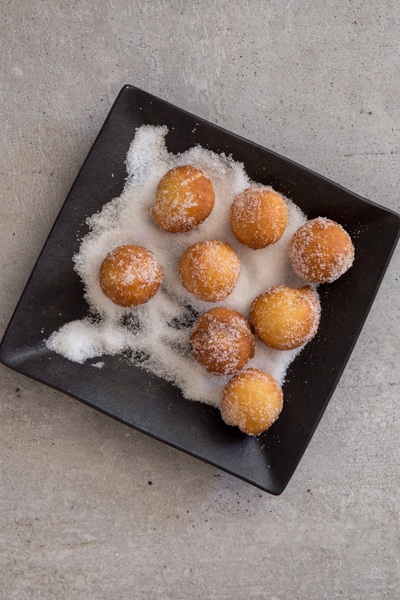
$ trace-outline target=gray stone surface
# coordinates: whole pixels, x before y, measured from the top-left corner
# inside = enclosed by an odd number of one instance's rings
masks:
[[[330,600],[339,599],[394,600],[400,597],[399,474],[400,453],[399,364],[399,287],[400,253],[397,249],[343,378],[301,463],[284,494],[275,498],[211,467],[140,434],[43,385],[0,367],[0,597],[6,599],[209,599]],[[5,328],[56,215],[119,89],[126,83],[136,85],[299,162],[386,207],[399,211],[400,69],[399,50],[400,6],[397,0],[316,2],[296,0],[213,1],[51,0],[2,1],[0,27],[0,187],[1,331]]]

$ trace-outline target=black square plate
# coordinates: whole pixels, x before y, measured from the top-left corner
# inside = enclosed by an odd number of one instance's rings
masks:
[[[324,411],[345,366],[371,306],[399,236],[400,224],[399,216],[264,148],[243,139],[132,86],[125,86],[119,94],[65,202],[33,271],[2,341],[0,349],[0,360],[13,369],[64,392],[135,428],[224,470],[270,493],[280,494],[288,483]],[[298,356],[289,369],[284,387],[285,405],[282,415],[269,431],[257,438],[251,438],[223,424],[215,407],[185,400],[176,387],[131,364],[123,357],[102,357],[104,369],[93,368],[91,360],[81,366],[47,350],[43,340],[66,322],[85,317],[88,308],[83,298],[81,282],[73,269],[72,257],[79,247],[78,236],[87,233],[85,219],[122,192],[126,175],[124,161],[136,128],[144,124],[168,126],[167,147],[173,153],[182,152],[197,144],[216,152],[223,152],[243,163],[251,180],[270,185],[291,199],[311,218],[322,215],[340,222],[352,236],[356,249],[356,258],[353,268],[336,282],[319,288],[323,315],[318,335]]]

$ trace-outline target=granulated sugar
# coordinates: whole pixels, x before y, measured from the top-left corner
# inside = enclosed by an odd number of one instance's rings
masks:
[[[306,217],[294,203],[286,199],[289,211],[289,221],[283,236],[277,243],[260,250],[253,250],[242,245],[237,241],[230,227],[229,210],[234,197],[252,184],[241,164],[226,156],[213,153],[198,146],[178,155],[168,153],[165,142],[167,127],[143,126],[137,130],[126,159],[127,175],[126,185],[121,195],[104,206],[102,210],[88,219],[90,232],[82,241],[79,252],[73,258],[75,268],[82,280],[89,309],[87,318],[66,324],[46,341],[48,348],[78,363],[108,354],[118,354],[128,351],[142,367],[176,384],[186,398],[219,406],[222,389],[230,377],[211,375],[204,370],[191,355],[189,340],[193,322],[198,315],[217,304],[197,300],[182,287],[178,272],[179,260],[187,247],[202,240],[220,240],[231,245],[241,261],[241,269],[238,282],[232,293],[217,305],[231,307],[248,318],[251,304],[257,295],[273,285],[282,284],[298,287],[305,283],[294,274],[288,255],[289,243],[293,232],[306,221]],[[185,233],[171,234],[159,229],[151,218],[150,209],[154,204],[157,184],[163,175],[174,166],[190,164],[204,171],[211,181],[215,191],[215,206],[210,216],[195,230]],[[163,284],[155,296],[146,304],[133,309],[122,308],[114,304],[101,290],[98,277],[100,266],[105,256],[114,248],[126,244],[141,245],[153,252],[164,270]],[[247,366],[267,371],[282,385],[287,368],[299,350],[282,352],[271,349],[257,341],[255,356]]]

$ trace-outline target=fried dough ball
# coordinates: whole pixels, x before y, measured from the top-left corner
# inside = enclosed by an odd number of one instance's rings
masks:
[[[282,411],[283,403],[283,393],[281,388],[273,377],[261,370],[250,368],[242,371],[233,377],[224,388],[220,408],[222,418],[228,425],[237,426],[244,433],[255,436],[268,429],[277,419]]]
[[[240,272],[240,260],[229,244],[215,240],[199,242],[187,248],[181,258],[179,266],[179,273],[182,284],[186,290],[199,299],[211,302],[221,301],[231,293],[238,280]]]
[[[114,249],[106,256],[101,265],[99,275],[99,280],[102,291],[116,304],[123,307],[130,307],[144,304],[153,297],[160,287],[163,277],[163,269],[159,264],[154,254],[145,248],[134,245],[123,245]]]
[[[305,286],[298,289],[281,286],[275,286],[256,297],[252,304],[250,314],[250,321],[259,339],[272,348],[280,350],[290,350],[298,347],[310,341],[315,335],[319,325],[321,309],[318,295],[311,286]]]
[[[162,229],[170,233],[186,232],[195,228],[207,218],[213,209],[215,198],[214,190],[211,182],[204,172],[190,165],[181,165],[170,170],[161,178],[156,191],[156,201],[151,210],[151,214],[156,224]]]
[[[232,229],[239,242],[253,249],[260,249],[268,246],[278,241],[283,234],[287,224],[289,215],[287,206],[282,196],[271,188],[265,188],[258,186],[251,186],[235,197],[230,209],[230,220]]]
[[[295,232],[291,241],[289,254],[293,269],[298,276],[308,281],[316,283],[331,283],[345,273],[353,265],[355,249],[350,236],[341,225],[327,218],[319,217],[308,221]]]
[[[210,373],[225,375],[236,373],[241,370],[254,355],[255,349],[255,340],[248,321],[239,313],[233,309],[222,307],[215,307],[200,316],[194,325],[190,340],[193,357]]]

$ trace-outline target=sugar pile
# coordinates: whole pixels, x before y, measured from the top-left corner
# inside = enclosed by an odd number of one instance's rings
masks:
[[[126,157],[127,177],[123,192],[87,220],[91,230],[82,241],[79,251],[73,258],[74,266],[84,285],[86,299],[90,309],[85,319],[68,323],[52,334],[46,342],[47,347],[70,360],[81,363],[93,358],[109,354],[125,354],[131,357],[132,362],[176,384],[186,398],[219,406],[221,391],[229,378],[208,374],[190,355],[189,338],[193,322],[198,315],[216,305],[194,299],[183,287],[179,279],[178,266],[180,258],[187,247],[201,240],[219,240],[230,244],[240,258],[241,270],[238,282],[230,296],[217,304],[235,309],[248,318],[251,303],[256,296],[272,285],[283,284],[295,287],[305,284],[293,272],[288,255],[290,238],[296,229],[306,221],[306,217],[294,203],[288,199],[289,221],[284,234],[278,242],[264,249],[255,251],[240,244],[231,231],[229,220],[229,209],[234,197],[251,184],[243,165],[222,154],[217,154],[198,146],[178,155],[170,154],[166,147],[165,138],[168,132],[166,127],[143,126],[137,130]],[[187,233],[172,234],[161,230],[155,225],[150,215],[150,208],[154,204],[156,188],[161,177],[173,166],[190,164],[204,171],[212,181],[216,197],[214,209],[208,219],[196,229]],[[99,268],[106,254],[114,248],[124,244],[141,245],[153,252],[164,269],[164,279],[161,288],[148,303],[134,309],[125,309],[114,304],[102,293],[98,278]],[[246,365],[267,371],[282,385],[288,367],[299,350],[276,351],[257,341],[255,357]]]

